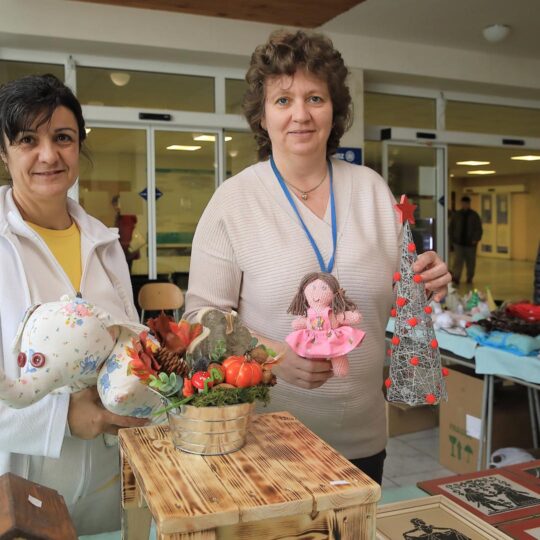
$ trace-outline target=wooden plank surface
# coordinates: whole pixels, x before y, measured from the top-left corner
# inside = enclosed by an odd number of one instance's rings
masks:
[[[312,0],[262,0],[256,2],[252,0],[206,0],[202,2],[198,0],[82,0],[99,4],[111,4],[138,8],[173,11],[206,16],[221,17],[289,26],[296,26],[310,28],[316,28],[365,0],[318,0],[315,10]]]
[[[175,449],[170,439],[167,425],[122,429],[119,436],[121,446],[129,460],[133,471],[158,527],[162,533],[187,532],[214,528],[218,526],[236,523],[239,519],[239,508],[224,488],[220,481],[201,456],[186,454]]]
[[[296,480],[294,472],[286,468],[278,459],[269,457],[267,448],[260,445],[251,432],[248,432],[246,444],[240,451],[221,456],[210,456],[204,458],[219,477],[231,497],[236,503],[240,510],[240,521],[245,522],[262,520],[270,518],[300,514],[311,514],[314,505],[312,493]]]
[[[313,494],[317,511],[374,503],[380,499],[380,486],[323,441],[289,413],[273,413],[255,416],[250,431],[257,440],[269,458],[276,460],[306,488]]]
[[[219,540],[330,540],[373,540],[375,536],[375,526],[374,517],[376,513],[376,503],[357,507],[349,507],[345,509],[331,510],[317,513],[314,517],[308,514],[281,517],[223,527],[219,529]]]
[[[129,458],[135,477],[155,519],[161,534],[207,531],[228,526],[238,534],[245,529],[239,524],[291,518],[303,530],[311,530],[313,520],[320,519],[320,512],[374,504],[380,497],[380,487],[361,472],[288,413],[274,413],[255,416],[250,426],[246,447],[236,452],[220,456],[197,456],[184,453],[174,448],[166,425],[122,430],[120,436],[121,449]],[[137,495],[124,487],[125,504]],[[328,529],[328,522],[322,520],[318,529]]]

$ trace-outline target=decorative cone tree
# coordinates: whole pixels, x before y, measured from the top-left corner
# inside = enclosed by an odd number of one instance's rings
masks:
[[[395,205],[404,228],[403,234],[400,270],[394,274],[396,300],[391,315],[395,317],[394,335],[391,340],[389,377],[385,381],[388,401],[405,403],[412,406],[438,403],[442,399],[447,399],[444,378],[448,373],[447,368],[442,368],[438,345],[430,316],[431,312],[421,277],[413,272],[412,267],[417,258],[416,250],[409,223],[414,224],[413,212],[416,207],[408,201],[406,195],[402,195],[400,203]]]

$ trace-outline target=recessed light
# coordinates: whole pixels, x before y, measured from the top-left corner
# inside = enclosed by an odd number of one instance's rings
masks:
[[[233,158],[237,157],[239,153],[238,150],[232,150],[228,152],[229,156]]]
[[[214,142],[215,142],[215,135],[198,135],[200,136],[195,136],[194,135],[193,140],[197,141]],[[232,140],[232,136],[226,136],[225,139],[226,142]]]
[[[540,155],[524,155],[520,156],[514,156],[510,158],[513,160],[534,161],[539,160],[540,160]]]
[[[502,41],[508,36],[510,32],[510,27],[505,24],[496,23],[485,27],[482,32],[485,39],[489,42],[493,43],[497,43]]]
[[[130,80],[131,76],[129,73],[123,72],[111,72],[109,75],[112,82],[117,86],[122,87],[128,84]]]
[[[480,161],[471,160],[467,161],[464,161],[456,162],[457,165],[472,166],[481,166],[490,164],[490,162],[488,161]]]
[[[171,145],[167,147],[167,150],[192,151],[195,151],[201,149],[201,146],[178,145],[177,145]]]
[[[87,135],[91,132],[91,128],[85,128],[85,132]]]
[[[467,174],[472,175],[489,175],[494,174],[497,172],[494,170],[475,170],[471,171],[467,171]]]

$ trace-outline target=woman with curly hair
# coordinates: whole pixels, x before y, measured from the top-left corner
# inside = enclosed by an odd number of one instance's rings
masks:
[[[200,308],[211,306],[227,311],[235,309],[242,320],[273,349],[284,353],[284,361],[274,369],[279,381],[272,391],[271,410],[288,410],[377,481],[381,482],[386,440],[385,406],[382,391],[385,328],[392,301],[392,277],[400,257],[399,231],[393,197],[384,180],[372,170],[332,158],[342,136],[351,123],[351,97],[346,82],[348,71],[340,54],[326,36],[302,32],[277,31],[254,51],[246,77],[248,88],[244,100],[244,111],[257,143],[260,162],[237,174],[217,190],[201,217],[193,242],[189,286],[186,302],[187,316],[194,316]],[[333,274],[364,315],[362,328],[367,334],[360,347],[349,354],[350,370],[346,378],[333,377],[332,364],[327,358],[307,359],[296,355],[284,340],[291,328],[292,316],[286,311],[303,276],[316,270]],[[415,267],[429,290],[441,299],[451,278],[445,265],[433,251],[420,255]]]

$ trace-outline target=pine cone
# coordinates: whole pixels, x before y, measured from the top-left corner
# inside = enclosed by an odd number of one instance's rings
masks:
[[[164,347],[160,347],[154,355],[155,358],[160,366],[160,371],[168,374],[169,375],[174,372],[179,376],[184,377],[188,375],[189,371],[189,367],[180,354],[169,351],[169,350]]]

